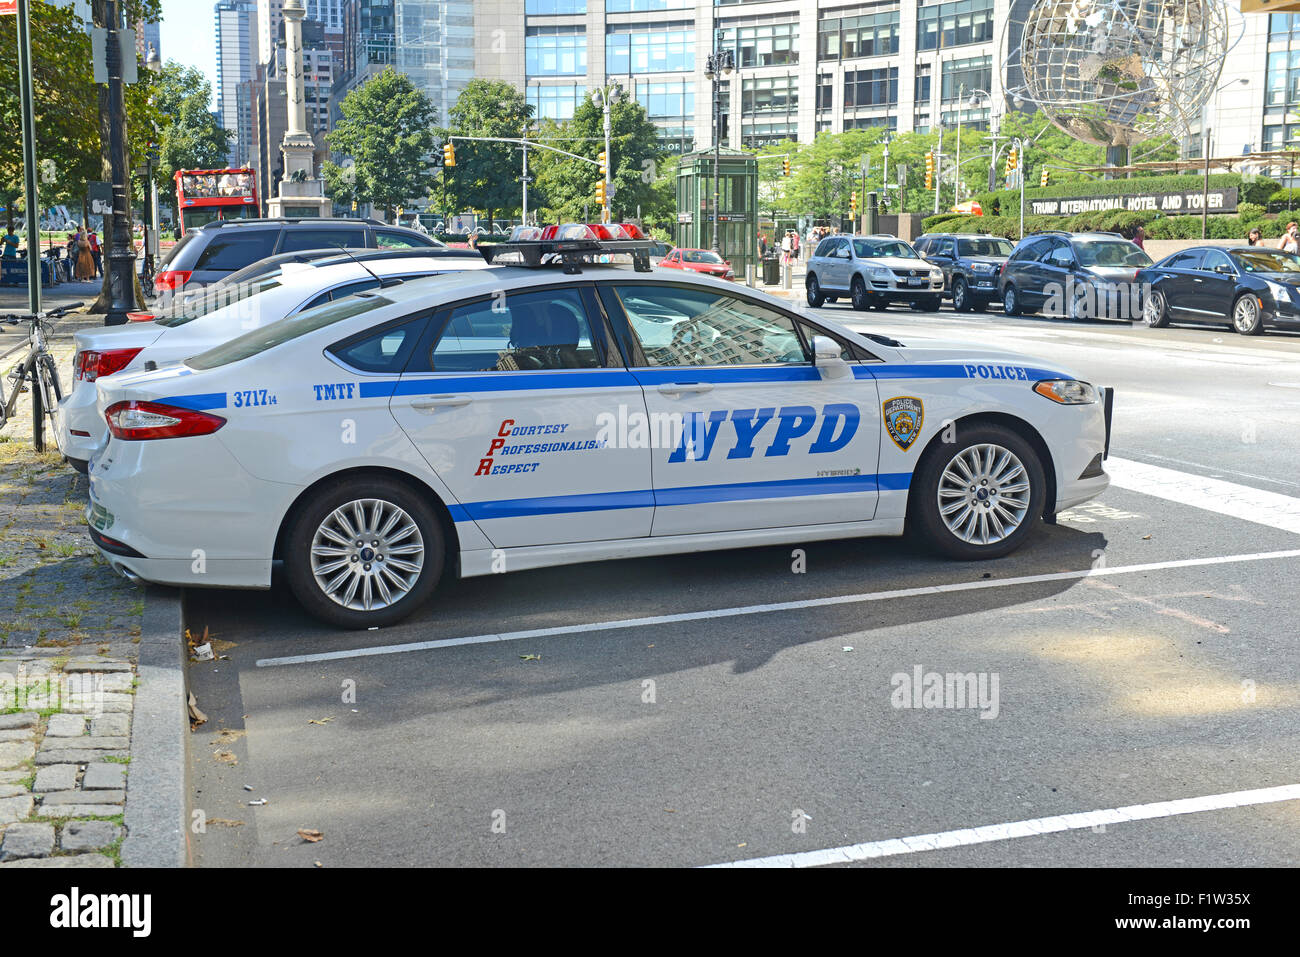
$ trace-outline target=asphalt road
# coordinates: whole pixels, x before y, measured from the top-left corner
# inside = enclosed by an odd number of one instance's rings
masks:
[[[1117,388],[1111,488],[1099,501],[1067,512],[1007,559],[975,565],[943,561],[894,539],[806,544],[806,572],[794,573],[790,547],[584,565],[449,583],[424,611],[396,628],[364,633],[331,632],[306,617],[286,593],[190,592],[189,628],[215,637],[224,660],[191,665],[191,686],[211,720],[192,735],[193,803],[209,824],[192,838],[200,865],[707,865],[802,853],[793,863],[826,863],[817,851],[880,841],[872,866],[1059,865],[1296,866],[1300,861],[1300,791],[1261,791],[1300,784],[1300,656],[1295,637],[1300,518],[1277,519],[1300,500],[1300,336],[1241,337],[1222,329],[1139,329],[1117,324],[910,313],[858,314],[834,305],[823,313],[901,338],[993,340]],[[982,675],[985,695],[964,707],[903,707],[902,689],[916,671]],[[1042,822],[1061,815],[1141,805],[1121,823]],[[372,655],[390,645],[485,635],[504,639]],[[296,663],[276,659],[358,652],[362,655]],[[316,844],[296,836],[300,827],[322,832]],[[758,609],[754,606],[799,601],[799,608]]]

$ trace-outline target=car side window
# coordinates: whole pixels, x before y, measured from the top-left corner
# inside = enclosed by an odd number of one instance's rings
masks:
[[[945,239],[936,242],[934,248],[928,255],[950,258],[954,257],[953,244],[952,239]]]
[[[840,357],[846,361],[853,361],[859,357],[854,351],[853,347],[844,339],[826,330],[815,327],[803,320],[799,320],[798,324],[808,346],[811,350],[814,336],[821,336],[831,338],[840,345]]]
[[[373,230],[376,246],[381,249],[396,248],[412,248],[427,245],[417,241],[410,235],[393,230],[377,229]]]
[[[550,289],[539,292],[522,292],[473,302],[452,309],[430,355],[432,372],[504,372],[596,368],[602,366],[602,354],[593,338],[587,313],[580,292],[575,289]]]
[[[1014,261],[1032,262],[1038,260],[1039,256],[1050,249],[1050,241],[1040,238],[1022,244],[1014,251],[1010,259]]]
[[[851,258],[851,248],[848,240],[842,239],[837,239],[832,256],[835,258],[847,260]]]
[[[1203,262],[1199,268],[1204,271],[1216,271],[1220,265],[1230,266],[1230,262],[1225,254],[1216,250],[1205,251]]]
[[[329,348],[327,352],[348,366],[364,372],[387,374],[400,374],[404,369],[430,317],[425,313],[395,325],[389,325],[377,331],[352,337]]]
[[[294,229],[286,227],[279,252],[332,248],[341,246],[351,248],[362,248],[366,246],[366,232],[364,226],[356,227]]]
[[[615,285],[613,289],[628,319],[629,326],[640,341],[648,366],[664,367],[763,365],[803,364],[809,360],[791,318],[758,304],[712,290],[655,284],[651,285]]]
[[[1202,255],[1202,252],[1198,250],[1181,252],[1171,257],[1164,263],[1164,268],[1175,269],[1196,269],[1200,267]]]
[[[271,255],[278,235],[277,229],[258,229],[250,230],[232,231],[228,234],[214,236],[198,257],[193,268],[197,271],[206,270],[236,270]]]
[[[1072,250],[1068,243],[1056,243],[1042,260],[1048,264],[1062,268],[1067,268],[1074,263],[1075,258]]]
[[[818,257],[825,258],[831,256],[837,242],[832,238],[825,238],[819,245],[814,255]]]

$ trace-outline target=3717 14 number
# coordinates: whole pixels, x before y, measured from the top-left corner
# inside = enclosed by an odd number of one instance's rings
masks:
[[[233,393],[234,400],[233,405],[237,408],[271,405],[277,404],[276,396],[272,394],[267,390],[242,390]]]

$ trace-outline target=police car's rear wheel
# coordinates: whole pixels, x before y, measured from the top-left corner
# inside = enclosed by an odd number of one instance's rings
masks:
[[[927,452],[917,471],[917,480],[910,498],[909,518],[925,539],[939,551],[954,558],[965,560],[1001,557],[1016,548],[1030,532],[1034,518],[1043,512],[1045,483],[1042,465],[1032,447],[1019,434],[998,426],[987,425],[961,431],[955,443],[939,443]]]
[[[430,596],[441,574],[444,560],[444,539],[438,517],[420,496],[399,482],[373,478],[365,480],[348,480],[325,489],[300,512],[291,528],[285,557],[289,584],[302,606],[314,616],[347,629],[390,625],[409,615]]]

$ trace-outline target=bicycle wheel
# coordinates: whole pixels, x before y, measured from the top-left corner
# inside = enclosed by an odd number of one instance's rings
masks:
[[[33,441],[35,452],[45,452],[45,440],[44,431],[47,427],[55,437],[56,445],[58,434],[55,422],[57,409],[62,397],[61,385],[54,359],[50,354],[44,353],[34,358],[32,370]]]

